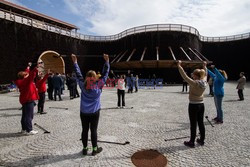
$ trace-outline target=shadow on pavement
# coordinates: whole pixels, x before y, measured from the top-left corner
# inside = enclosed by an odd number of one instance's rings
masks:
[[[26,136],[28,135],[22,134],[18,132],[19,133],[0,133],[0,139],[3,138],[13,138]]]
[[[0,164],[1,165],[8,167],[19,166],[37,166],[49,164],[52,165],[54,163],[62,161],[76,159],[85,157],[82,155],[82,151],[80,151],[80,152],[72,154],[64,155],[46,155],[36,156],[24,159],[14,162],[3,162],[3,160]]]

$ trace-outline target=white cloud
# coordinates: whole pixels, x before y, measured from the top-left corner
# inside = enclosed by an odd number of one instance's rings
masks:
[[[172,23],[189,25],[197,28],[201,35],[208,36],[214,36],[233,35],[250,31],[250,0],[123,0],[125,1],[117,0],[63,0],[71,12],[81,17],[84,23],[88,22],[91,25],[78,25],[76,26],[87,28],[87,31],[97,35],[114,35],[132,27],[150,24],[165,24]]]

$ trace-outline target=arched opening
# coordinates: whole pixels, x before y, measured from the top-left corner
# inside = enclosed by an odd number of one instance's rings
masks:
[[[38,62],[43,62],[43,68],[40,68],[39,71],[47,73],[46,72],[49,68],[52,72],[57,73],[55,72],[61,73],[59,74],[65,73],[65,64],[63,58],[61,57],[60,56],[57,52],[53,51],[47,51],[43,52],[40,56],[38,60]]]

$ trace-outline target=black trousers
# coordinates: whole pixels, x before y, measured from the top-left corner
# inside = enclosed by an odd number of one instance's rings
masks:
[[[45,96],[45,92],[41,92],[43,93],[39,93],[39,97],[38,106],[38,112],[43,112],[44,110]]]
[[[22,130],[26,130],[28,132],[32,131],[32,123],[34,112],[34,103],[35,105],[34,101],[30,101],[32,102],[28,102],[22,105],[22,115],[21,120]]]
[[[244,100],[244,98],[243,89],[238,89],[238,95],[240,100]]]
[[[51,87],[50,87],[47,89],[48,95],[49,100],[53,100],[53,93],[54,89]]]
[[[89,128],[91,131],[91,136],[92,148],[97,147],[97,131],[99,119],[100,114],[100,110],[96,111],[98,112],[87,114],[89,113],[84,113],[80,112],[80,116],[82,125],[82,141],[84,148],[86,148],[88,144],[88,134]]]
[[[117,104],[120,108],[121,104],[121,98],[122,100],[122,106],[125,106],[125,90],[123,90],[117,89],[118,100],[118,104]]]
[[[204,116],[204,112],[205,108],[203,103],[197,104],[193,104],[189,103],[188,112],[189,112],[190,126],[191,134],[190,141],[193,142],[195,141],[196,135],[197,123],[198,121],[198,125],[200,133],[200,140],[203,141],[204,141],[205,137],[205,128],[203,120]]]
[[[213,85],[209,85],[209,95],[214,95],[213,89]]]
[[[187,93],[187,89],[188,83],[187,82],[183,82],[183,85],[182,92],[184,92],[184,88]]]
[[[70,97],[71,99],[75,97],[76,95],[76,91],[75,93],[76,89],[74,85],[72,86],[70,86],[69,89],[70,93]]]
[[[133,93],[133,86],[129,86],[128,91],[128,93]]]
[[[135,86],[135,92],[138,92],[138,86]]]
[[[75,87],[75,93],[74,98],[77,97],[79,97],[80,96],[77,88],[77,84]]]

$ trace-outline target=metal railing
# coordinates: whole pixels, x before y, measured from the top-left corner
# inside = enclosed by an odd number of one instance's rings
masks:
[[[44,22],[38,20],[23,16],[19,14],[15,13],[2,9],[0,9],[0,18],[15,22],[26,25],[52,32],[71,37],[87,41],[115,41],[130,35],[149,32],[162,31],[172,31],[185,32],[193,34],[199,37],[200,40],[204,42],[222,42],[240,40],[250,38],[250,32],[248,33],[236,35],[220,37],[207,37],[200,35],[197,29],[193,27],[185,25],[177,24],[159,24],[145,25],[132,28],[126,30],[119,33],[115,35],[104,36],[100,36],[86,35],[75,32],[77,31],[72,31],[68,29],[60,27]]]

